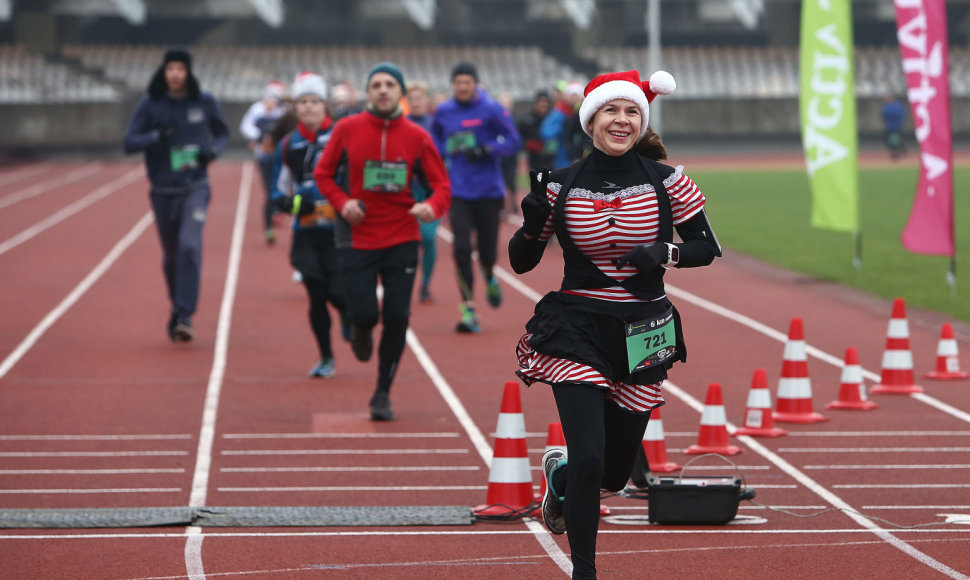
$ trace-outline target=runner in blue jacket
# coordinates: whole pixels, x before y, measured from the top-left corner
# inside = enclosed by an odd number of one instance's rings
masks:
[[[150,196],[163,251],[163,269],[172,307],[167,326],[169,337],[176,342],[188,342],[195,336],[191,321],[197,305],[201,275],[202,235],[210,194],[207,172],[208,166],[224,149],[229,139],[229,130],[218,104],[211,94],[201,91],[198,81],[192,72],[191,54],[183,48],[170,48],[164,55],[163,62],[153,75],[146,94],[139,102],[125,134],[124,147],[126,153],[143,151],[150,185]]]
[[[479,321],[474,307],[471,231],[476,231],[480,265],[487,285],[487,299],[491,306],[498,307],[502,300],[501,289],[493,273],[496,255],[499,215],[504,203],[505,187],[500,158],[516,154],[521,147],[521,140],[510,113],[478,87],[477,69],[473,64],[462,62],[455,66],[452,72],[453,97],[437,106],[432,125],[432,136],[448,167],[452,188],[452,204],[449,214],[454,236],[453,249],[462,301],[460,305],[461,319],[456,328],[458,332],[474,333],[479,331]]]

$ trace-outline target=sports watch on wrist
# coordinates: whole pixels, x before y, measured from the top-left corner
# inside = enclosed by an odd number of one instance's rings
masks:
[[[667,256],[667,261],[664,267],[672,267],[676,265],[679,261],[679,247],[671,243],[666,243],[667,249],[668,249]]]

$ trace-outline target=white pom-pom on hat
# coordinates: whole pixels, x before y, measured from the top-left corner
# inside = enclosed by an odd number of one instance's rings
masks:
[[[582,127],[585,133],[591,136],[591,121],[596,112],[605,104],[616,99],[627,99],[640,106],[642,118],[640,129],[640,138],[645,134],[649,121],[649,103],[659,94],[670,94],[677,87],[672,75],[665,71],[658,71],[652,74],[649,82],[641,82],[638,71],[632,70],[615,73],[610,73],[597,76],[586,86],[585,97],[579,112]]]

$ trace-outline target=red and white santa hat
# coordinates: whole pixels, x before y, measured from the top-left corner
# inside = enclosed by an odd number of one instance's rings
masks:
[[[264,89],[263,99],[272,99],[278,101],[285,95],[286,89],[285,85],[282,81],[276,80],[271,80]]]
[[[627,99],[637,104],[641,110],[642,120],[640,131],[640,138],[645,134],[649,121],[649,104],[658,95],[664,95],[672,93],[676,87],[676,82],[671,74],[663,70],[652,73],[649,82],[641,82],[638,70],[601,74],[588,83],[585,89],[585,97],[579,111],[579,115],[584,132],[591,136],[591,122],[596,112],[605,104],[616,99]]]
[[[313,95],[323,100],[327,100],[327,88],[326,83],[322,77],[314,72],[304,71],[297,75],[292,87],[291,92],[294,99],[298,99],[302,96],[308,94]]]

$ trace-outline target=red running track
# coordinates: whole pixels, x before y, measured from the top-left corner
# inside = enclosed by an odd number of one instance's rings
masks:
[[[490,450],[504,382],[514,378],[514,346],[538,296],[558,285],[561,268],[553,249],[536,270],[519,278],[502,269],[506,301],[498,311],[483,306],[481,335],[455,335],[457,293],[446,230],[439,241],[433,305],[413,305],[412,336],[391,395],[398,421],[370,423],[365,409],[377,374],[374,363],[357,363],[344,342],[336,341],[338,377],[326,381],[305,378],[315,356],[303,289],[290,281],[285,232],[276,248],[264,245],[260,229],[261,190],[245,164],[215,164],[196,341],[186,346],[169,343],[164,330],[167,314],[158,247],[140,166],[133,162],[15,167],[0,170],[0,509],[184,506],[336,506],[479,505],[485,501]],[[923,382],[925,395],[872,397],[881,407],[871,412],[827,411],[823,405],[838,395],[841,357],[847,346],[857,346],[868,385],[879,368],[890,310],[890,303],[769,267],[731,253],[728,239],[726,257],[707,269],[669,273],[670,293],[685,321],[691,361],[673,371],[663,415],[668,453],[680,464],[690,459],[681,451],[696,441],[701,406],[708,383],[722,383],[728,422],[741,424],[753,369],[766,368],[773,399],[790,317],[804,318],[815,409],[831,419],[814,425],[784,425],[791,434],[775,439],[732,438],[745,452],[733,458],[761,505],[743,502],[733,525],[692,527],[648,525],[646,501],[614,497],[603,500],[612,510],[601,526],[598,563],[602,578],[715,576],[726,579],[759,577],[966,578],[970,573],[970,446],[970,382]],[[427,527],[9,529],[0,531],[1,577],[18,578],[310,578],[448,578],[567,577],[568,545],[533,523]],[[521,389],[534,481],[548,423],[557,419],[548,387]],[[917,373],[932,369],[942,317],[910,310],[911,345]],[[689,468],[696,474],[734,474],[735,467],[707,457]],[[966,325],[958,325],[959,347],[970,353]],[[516,228],[503,223],[503,241]]]

